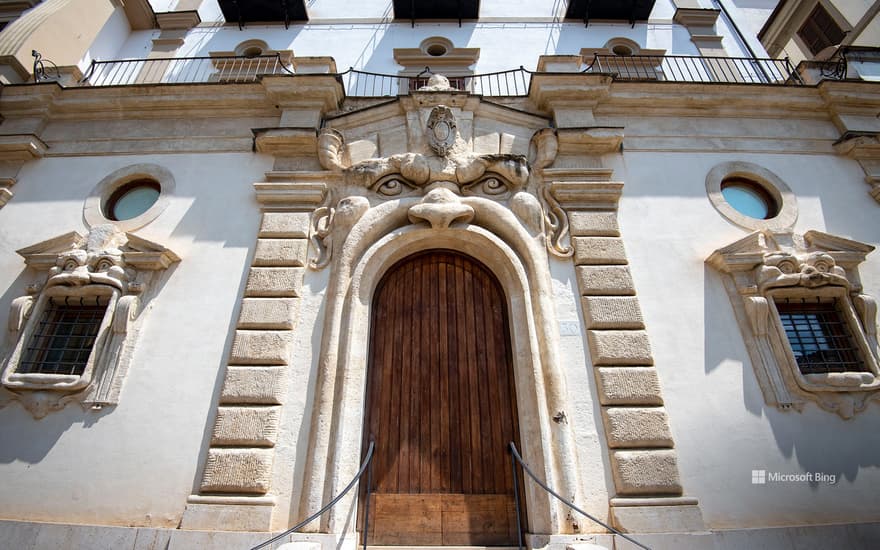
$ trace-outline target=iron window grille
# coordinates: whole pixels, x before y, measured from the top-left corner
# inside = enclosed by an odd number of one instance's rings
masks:
[[[779,317],[799,369],[802,374],[820,374],[832,372],[864,372],[868,370],[854,342],[851,328],[845,318],[841,315],[836,298],[811,300],[786,298],[775,302]]]
[[[109,300],[108,296],[66,297],[57,296],[50,298],[42,312],[16,371],[23,374],[37,374],[82,375],[85,370],[108,306]]]

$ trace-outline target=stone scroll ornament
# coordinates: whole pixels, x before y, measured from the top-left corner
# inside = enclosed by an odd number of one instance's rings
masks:
[[[410,152],[351,163],[348,159],[343,134],[332,128],[321,129],[318,142],[318,158],[324,168],[342,174],[342,184],[331,189],[326,204],[314,212],[312,238],[318,256],[309,261],[311,269],[323,269],[329,262],[337,239],[345,236],[366,211],[383,201],[421,198],[422,205],[411,210],[409,216],[414,224],[419,219],[430,222],[433,227],[446,227],[456,221],[470,221],[462,212],[470,208],[466,203],[472,196],[505,203],[530,233],[543,239],[548,251],[559,258],[573,255],[572,247],[563,243],[569,234],[567,216],[544,182],[542,170],[555,161],[557,149],[556,132],[549,128],[541,129],[532,136],[529,158],[518,154],[475,154],[460,134],[454,111],[442,104],[431,109],[424,129],[426,146],[424,152]],[[430,221],[419,213],[432,212]]]

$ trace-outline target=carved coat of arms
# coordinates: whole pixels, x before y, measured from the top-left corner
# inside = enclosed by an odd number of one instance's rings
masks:
[[[451,109],[443,105],[439,105],[432,110],[427,123],[427,133],[428,143],[432,150],[439,156],[445,157],[452,148],[455,142],[457,131],[457,125],[455,117]]]

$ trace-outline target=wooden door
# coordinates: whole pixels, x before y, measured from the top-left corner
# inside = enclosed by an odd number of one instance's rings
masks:
[[[448,250],[432,250],[403,259],[388,272],[378,286],[373,303],[364,442],[375,441],[371,488],[362,483],[360,523],[363,530],[364,502],[369,492],[369,541],[377,545],[515,545],[517,540],[512,472],[507,445],[510,440],[519,441],[506,304],[499,282],[485,266],[464,255]]]

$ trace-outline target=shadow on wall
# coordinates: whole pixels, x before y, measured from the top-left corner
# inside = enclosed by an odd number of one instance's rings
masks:
[[[727,369],[739,367],[742,371],[742,399],[746,410],[753,415],[767,420],[780,453],[788,459],[795,457],[802,472],[832,474],[839,480],[855,481],[861,468],[880,467],[880,408],[875,402],[851,419],[845,420],[834,413],[822,410],[814,403],[808,402],[800,412],[793,409],[784,411],[766,404],[755,374],[729,298],[719,274],[709,266],[704,266],[704,328],[705,370],[707,375],[721,368]],[[825,482],[811,481],[810,486],[815,487]]]

